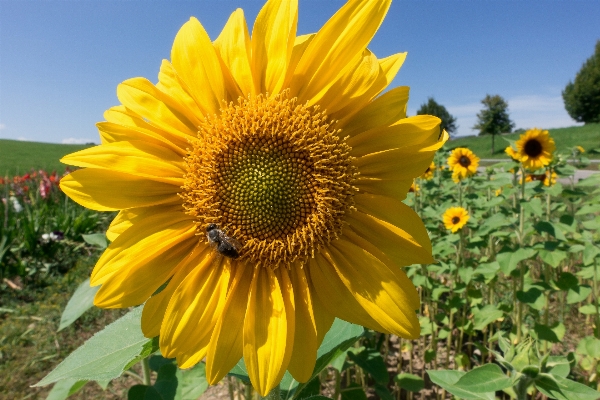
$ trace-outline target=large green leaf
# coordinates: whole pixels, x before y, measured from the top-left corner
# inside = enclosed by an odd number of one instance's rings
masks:
[[[208,387],[208,383],[206,379],[205,368],[205,363],[199,363],[191,369],[185,370],[177,369],[177,376],[178,383],[175,400],[196,400],[205,392]]]
[[[520,248],[515,251],[510,251],[504,252],[497,254],[496,258],[500,266],[502,271],[505,275],[509,275],[512,271],[516,269],[519,262],[531,258],[536,255],[537,251],[531,248]]]
[[[364,349],[364,350],[356,354],[349,352],[348,353],[349,358],[366,372],[374,378],[377,383],[387,384],[389,380],[389,377],[386,364],[378,350],[368,349]]]
[[[473,311],[473,322],[475,330],[481,330],[490,324],[503,316],[503,312],[493,305],[487,305],[480,309]]]
[[[128,392],[128,400],[174,400],[178,386],[177,371],[178,368],[172,363],[168,363],[161,366],[158,370],[157,378],[155,383],[153,386],[137,385],[131,387]]]
[[[535,230],[539,233],[547,233],[554,237],[558,240],[562,241],[566,241],[566,238],[563,233],[558,224],[544,221],[540,221],[534,225]]]
[[[153,340],[144,337],[140,327],[142,307],[139,307],[109,325],[89,339],[80,347],[73,352],[45,377],[33,386],[42,386],[65,379],[90,380],[102,381],[113,379],[121,375],[124,369],[141,356],[146,356],[155,351]]]
[[[495,400],[495,392],[483,393],[477,393],[469,389],[470,388],[465,389],[457,387],[454,385],[467,373],[463,371],[447,370],[438,370],[434,371],[427,371],[429,377],[433,383],[441,387],[460,399],[471,400]]]
[[[81,388],[88,382],[84,380],[80,381],[75,379],[67,379],[59,381],[55,384],[50,392],[46,398],[46,400],[64,400],[81,389]]]
[[[106,235],[103,233],[96,233],[94,234],[83,234],[82,236],[85,242],[89,244],[99,248],[100,249],[105,249],[108,245],[107,238],[106,240]]]
[[[100,286],[90,287],[90,279],[88,278],[81,284],[77,288],[73,295],[69,300],[62,314],[58,330],[59,331],[70,325],[82,315],[86,311],[93,306],[93,299]]]
[[[394,377],[394,381],[398,384],[398,386],[408,391],[414,392],[418,392],[424,388],[424,380],[419,376],[407,373],[402,373]]]
[[[587,386],[556,375],[540,374],[535,381],[535,385],[540,392],[551,398],[562,400],[596,400],[600,398],[600,392],[597,391]]]
[[[486,393],[498,391],[511,386],[512,380],[507,376],[503,372],[499,366],[495,364],[485,364],[468,372],[457,381],[453,386],[457,388],[477,393]]]

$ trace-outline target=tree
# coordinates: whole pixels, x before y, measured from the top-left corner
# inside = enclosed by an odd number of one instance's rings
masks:
[[[457,128],[456,122],[456,118],[450,114],[447,110],[443,105],[439,104],[431,97],[429,97],[427,103],[422,104],[420,108],[417,112],[417,115],[432,115],[437,117],[441,119],[441,129],[445,129],[450,135],[455,132]]]
[[[600,40],[598,40],[595,47],[595,53],[585,62],[576,76],[574,82],[569,82],[562,94],[566,110],[571,117],[577,122],[592,123],[600,122]]]
[[[479,130],[479,135],[484,135],[488,134],[492,135],[492,142],[491,151],[493,155],[495,151],[495,136],[502,133],[510,133],[515,125],[510,119],[508,113],[508,104],[501,96],[497,95],[492,96],[488,94],[481,102],[485,107],[477,114],[478,122],[472,129],[476,129]]]

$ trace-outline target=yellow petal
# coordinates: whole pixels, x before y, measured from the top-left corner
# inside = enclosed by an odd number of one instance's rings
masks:
[[[365,131],[375,128],[388,126],[406,117],[406,112],[409,93],[409,87],[404,86],[391,89],[372,101],[357,113],[349,118],[341,118],[337,126],[342,127],[342,132],[341,136],[353,136]]]
[[[144,303],[162,285],[172,276],[178,264],[192,252],[197,243],[195,236],[195,229],[186,228],[190,224],[181,222],[178,226],[173,226],[168,241],[166,238],[160,254],[155,253],[155,257],[142,261],[148,250],[137,245],[125,251],[129,255],[118,261],[128,261],[127,265],[116,268],[114,272],[105,278],[94,299],[94,305],[103,308],[122,308],[135,306]],[[107,264],[104,269],[110,270],[111,266]],[[179,241],[172,246],[171,241]]]
[[[289,371],[296,380],[300,382],[307,382],[311,376],[315,365],[317,352],[319,345],[317,334],[317,322],[313,311],[314,309],[313,298],[315,293],[310,291],[308,279],[305,273],[305,269],[298,265],[293,265],[290,272],[294,291],[295,307],[295,331],[292,356],[288,368]]]
[[[308,46],[296,68],[291,83],[291,96],[298,96],[299,104],[309,100],[309,104],[316,104],[329,88],[346,70],[352,66],[352,61],[363,52],[379,27],[389,7],[391,0],[376,1],[370,0],[350,0],[322,27]]]
[[[141,327],[145,336],[151,338],[160,335],[160,330],[168,305],[173,294],[179,285],[192,270],[202,263],[202,260],[209,256],[213,249],[204,244],[197,244],[195,248],[175,267],[173,275],[164,289],[157,294],[152,296],[144,305],[141,320]]]
[[[177,194],[180,189],[176,185],[153,181],[148,179],[113,171],[96,169],[81,169],[73,172],[61,179],[60,188],[73,200],[84,207],[99,211],[114,211],[137,207],[144,207],[162,204],[181,204],[181,200]]]
[[[422,222],[411,220],[412,215],[406,214],[409,222],[400,227],[391,224],[359,211],[347,216],[347,220],[351,227],[357,234],[375,245],[394,262],[399,266],[405,266],[415,264],[425,264],[435,262],[431,254],[431,245],[430,241],[421,239],[424,243],[420,243],[415,237],[422,235],[422,227],[417,227],[418,223],[422,224]]]
[[[111,223],[106,233],[108,240],[112,242],[121,234],[136,223],[147,217],[147,216],[173,212],[181,212],[181,205],[176,205],[174,206],[157,206],[134,208],[120,211]]]
[[[393,149],[411,146],[422,143],[426,145],[435,144],[438,140],[440,133],[440,126],[441,120],[437,117],[426,115],[416,116],[402,119],[390,126],[374,128],[349,138],[347,142],[352,148],[352,155],[357,157],[372,153]]]
[[[186,170],[181,156],[162,146],[142,141],[122,141],[93,147],[76,152],[63,157],[60,161],[66,164],[81,167],[96,168],[121,172],[150,179],[155,181],[173,184],[179,187],[183,185],[183,176]]]
[[[329,251],[340,279],[363,308],[386,330],[403,338],[418,339],[420,332],[420,327],[414,306],[419,300],[418,292],[410,280],[402,273],[403,279],[398,281],[398,274],[394,274],[378,259],[366,251],[344,240],[337,240],[332,242],[332,246]]]
[[[383,195],[400,200],[401,201],[405,199],[408,191],[414,180],[412,177],[404,180],[365,178],[359,176],[359,179],[352,183],[358,188],[361,193],[368,193],[372,194]]]
[[[313,284],[318,298],[320,302],[330,314],[349,322],[364,326],[377,331],[385,333],[389,333],[367,313],[341,279],[337,272],[337,268],[327,250],[323,250],[321,255],[319,252],[314,258],[309,260],[309,268],[312,284]]]
[[[223,62],[228,69],[244,97],[251,95],[255,95],[254,84],[250,62],[251,54],[251,42],[243,10],[237,8],[231,15],[221,33],[214,43],[214,45],[218,52]]]
[[[174,292],[167,308],[160,332],[160,348],[163,356],[170,358],[178,354],[187,354],[191,357],[185,361],[190,364],[194,361],[193,355],[197,353],[197,349],[204,349],[208,344],[217,319],[221,315],[225,301],[230,274],[230,263],[217,253],[212,252],[210,257],[208,257],[190,273],[184,279]],[[181,365],[185,368],[191,365]]]
[[[361,110],[376,96],[389,85],[389,71],[381,66],[388,67],[393,66],[396,73],[406,57],[406,53],[397,54],[382,60],[378,60],[367,48],[363,53],[362,61],[357,68],[349,71],[336,82],[329,90],[326,95],[334,96],[333,102],[329,105],[324,104],[325,98],[319,103],[327,110],[330,117],[335,120],[346,120]],[[336,91],[338,94],[337,100],[335,100],[335,95]],[[395,63],[388,62],[391,58]]]
[[[298,14],[298,0],[268,0],[259,13],[254,24],[252,35],[252,69],[256,93],[264,93],[277,94],[282,88],[286,74],[289,60],[291,56],[295,39]]]
[[[152,125],[176,137],[180,140],[188,140],[197,135],[197,128],[195,124],[186,117],[178,103],[168,95],[156,88],[151,82],[144,78],[133,78],[125,81],[118,85],[117,90],[117,96],[122,104],[136,113],[146,120]]]
[[[162,254],[179,243],[187,241],[198,241],[195,237],[195,226],[191,217],[180,211],[178,212],[167,212],[154,214],[148,213],[138,220],[133,221],[132,226],[116,238],[103,253],[92,272],[90,285],[95,286],[104,283],[112,274],[121,269],[128,269],[130,265],[147,264],[157,257],[162,259],[168,258],[170,254]],[[161,280],[157,287],[166,281],[166,278]],[[160,275],[163,271],[157,270],[155,274]]]
[[[208,382],[212,385],[220,381],[239,361],[243,353],[243,331],[239,328],[243,326],[249,294],[250,286],[252,280],[253,268],[246,264],[237,263],[236,272],[227,295],[227,299],[223,311],[217,322],[210,341],[206,358],[206,375]]]
[[[361,177],[368,178],[383,179],[406,180],[420,176],[430,165],[433,159],[434,154],[444,144],[447,139],[447,135],[444,135],[441,140],[434,144],[429,145],[425,143],[374,153],[368,154],[364,156],[355,158],[352,163],[359,169]]]
[[[258,266],[254,271],[243,330],[243,354],[249,377],[254,387],[261,396],[266,396],[269,391],[280,382],[287,367],[292,353],[294,334],[294,317],[293,294],[286,268],[279,268],[275,271]]]
[[[285,89],[290,87],[292,78],[293,78],[295,69],[301,59],[304,52],[316,34],[312,33],[314,34],[301,35],[296,37],[294,43],[291,56],[288,64],[288,68],[286,74],[285,82],[283,86]]]
[[[203,116],[203,111],[198,105],[190,93],[191,91],[185,82],[180,78],[172,64],[168,60],[163,60],[158,77],[159,81],[156,86],[161,91],[167,94],[173,101],[177,103],[177,110],[183,114],[191,122],[197,127],[202,122]]]
[[[112,122],[101,122],[96,124],[103,145],[116,142],[127,141],[143,141],[168,148],[182,157],[186,155],[186,148],[188,145],[188,140],[184,141],[182,138],[167,134],[147,124],[150,130],[142,127],[123,125]],[[113,113],[118,115],[121,113]]]
[[[189,21],[184,24],[175,37],[171,53],[171,61],[179,76],[189,88],[192,96],[205,115],[211,115],[219,112],[220,102],[225,99],[226,92],[224,86],[220,63],[215,49],[206,31],[197,19],[192,17]]]

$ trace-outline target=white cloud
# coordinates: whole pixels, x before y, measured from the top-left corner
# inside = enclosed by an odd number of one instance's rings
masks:
[[[94,143],[94,141],[93,139],[85,138],[67,138],[62,140],[62,144],[79,144]]]
[[[520,128],[527,129],[535,127],[547,129],[565,127],[576,125],[581,125],[570,118],[564,107],[562,96],[524,95],[506,99],[509,107],[509,113],[511,120],[516,124],[515,128]],[[477,131],[470,128],[477,123],[476,114],[480,111],[483,106],[480,102],[451,106],[447,106],[448,111],[457,118],[458,128],[456,134],[459,136],[476,135]]]
[[[0,123],[0,130],[2,130],[6,129],[6,125],[2,123]]]
[[[31,141],[27,138],[22,136],[20,136],[16,138],[16,140],[21,141]]]

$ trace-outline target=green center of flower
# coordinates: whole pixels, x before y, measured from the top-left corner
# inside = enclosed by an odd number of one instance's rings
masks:
[[[468,157],[464,155],[461,155],[459,159],[459,163],[462,167],[466,168],[471,165],[471,159]]]
[[[526,142],[524,147],[524,151],[528,156],[533,158],[538,157],[541,153],[542,155],[543,148],[541,144],[538,140],[534,139],[531,139]]]
[[[451,221],[452,221],[453,224],[458,224],[460,220],[461,219],[457,216],[454,216]]]
[[[354,168],[351,164],[350,147],[340,138],[325,114],[316,109],[297,105],[295,99],[287,99],[285,93],[269,100],[260,95],[253,99],[240,99],[237,105],[231,104],[222,108],[220,116],[208,118],[200,128],[198,139],[193,141],[186,162],[187,171],[182,196],[187,213],[195,217],[198,233],[204,241],[207,224],[214,224],[242,244],[239,259],[270,267],[288,266],[297,261],[303,261],[341,234],[344,214],[353,206],[353,192]]]

